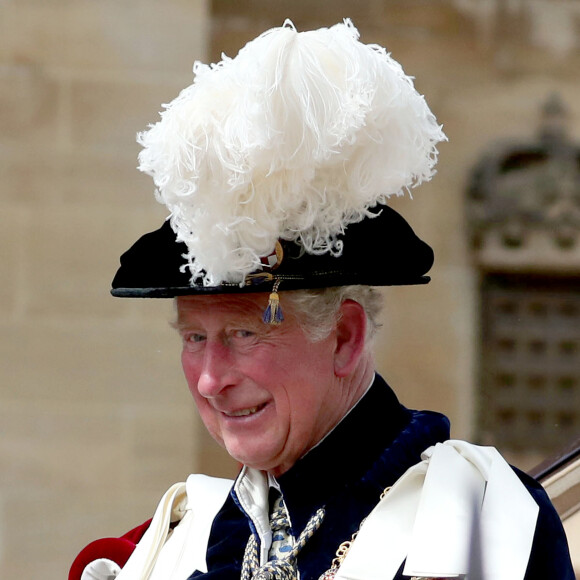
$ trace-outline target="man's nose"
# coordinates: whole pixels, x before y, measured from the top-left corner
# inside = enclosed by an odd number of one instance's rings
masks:
[[[235,381],[235,372],[233,367],[228,346],[216,341],[208,341],[205,347],[204,352],[201,371],[198,381],[198,391],[204,398],[215,398],[226,388],[233,385]]]

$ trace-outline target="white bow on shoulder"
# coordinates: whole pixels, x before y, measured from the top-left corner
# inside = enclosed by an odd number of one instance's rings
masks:
[[[229,480],[211,477],[199,474],[193,474],[188,477],[187,482],[175,484],[163,495],[150,525],[122,570],[116,563],[106,559],[100,559],[89,563],[83,572],[80,580],[186,580],[194,570],[207,572],[206,554],[211,525],[215,516],[224,503],[233,482]],[[180,523],[172,528],[171,524]]]
[[[341,566],[335,580],[392,580],[405,559],[404,574],[409,576],[447,578],[461,577],[469,572],[472,531],[474,525],[479,526],[482,567],[486,578],[497,580],[520,580],[524,577],[531,549],[539,508],[517,476],[495,448],[477,446],[462,441],[450,440],[427,449],[422,455],[423,461],[412,467],[398,480],[366,519]]]

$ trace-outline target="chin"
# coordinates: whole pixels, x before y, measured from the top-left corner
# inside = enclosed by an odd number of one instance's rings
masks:
[[[273,455],[269,454],[265,454],[263,449],[259,452],[253,453],[246,450],[234,449],[226,445],[226,450],[231,457],[240,463],[249,467],[264,471],[271,471],[278,463]]]

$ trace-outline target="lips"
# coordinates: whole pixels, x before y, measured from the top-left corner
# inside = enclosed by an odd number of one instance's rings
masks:
[[[256,413],[265,407],[267,403],[263,403],[263,404],[255,406],[227,412],[228,411],[222,411],[226,416],[231,417],[244,417],[252,415]]]

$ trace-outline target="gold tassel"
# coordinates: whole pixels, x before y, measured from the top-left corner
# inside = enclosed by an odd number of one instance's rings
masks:
[[[269,297],[268,305],[263,315],[263,319],[264,323],[272,325],[280,325],[284,318],[280,303],[279,295],[277,291],[280,283],[280,279],[276,279],[271,293]]]

